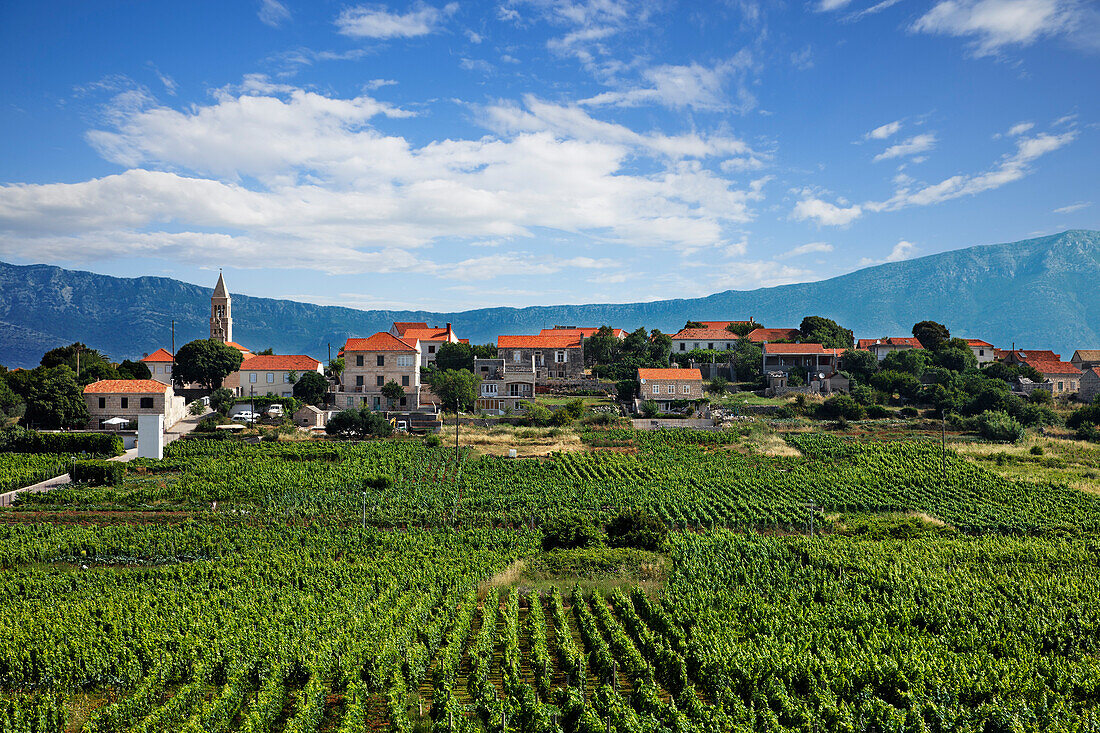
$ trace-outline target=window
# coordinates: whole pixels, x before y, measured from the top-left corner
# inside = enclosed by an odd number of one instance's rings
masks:
[[[654,384],[652,387],[652,392],[655,396],[656,395],[660,394],[660,389],[659,385]]]
[[[354,398],[350,396],[346,398],[346,403],[348,407],[352,407],[354,403]]]
[[[521,362],[522,358],[522,355],[520,351],[513,351],[513,362],[517,363]]]
[[[356,361],[356,366],[360,367],[364,366],[364,356],[362,355],[358,355],[355,357]]]
[[[680,343],[679,341],[679,350],[682,352],[686,350],[686,343],[681,341]]]
[[[121,408],[123,409],[127,409],[128,407],[128,398],[124,397],[122,397],[120,403]]]
[[[682,386],[682,393],[685,394],[690,394],[690,386],[686,384],[685,384],[683,385]]]
[[[151,397],[140,397],[140,409],[153,409],[154,405],[154,399]]]
[[[252,383],[256,383],[257,381],[257,374],[253,372],[249,372],[249,382]]]
[[[490,384],[482,383],[482,394],[485,396],[496,396],[498,391],[498,384]]]
[[[404,387],[408,387],[410,383],[410,379],[408,375],[403,375],[402,378],[402,386]]]
[[[355,381],[356,386],[363,386],[364,382],[364,376],[362,375],[357,375],[356,378],[356,383]]]
[[[979,349],[979,356],[984,356],[984,349]]]
[[[693,350],[698,350],[699,348],[699,342],[693,342]]]
[[[667,387],[667,393],[670,394],[675,394],[675,385],[671,384],[670,383]]]
[[[292,397],[292,393],[290,392],[283,392],[281,396],[285,398]]]
[[[436,346],[434,345],[429,345],[428,348],[428,353],[430,354],[434,354],[436,350]]]
[[[376,358],[376,365],[379,366],[384,366],[384,355],[378,355]]]
[[[266,381],[269,385],[275,382],[275,377],[274,373],[267,373],[266,376]]]
[[[163,373],[166,374],[171,374],[171,369],[172,369],[171,365],[165,365],[163,368]]]
[[[373,399],[373,405],[376,410],[380,407],[380,397],[376,396]]]
[[[708,350],[713,350],[714,348],[714,343],[712,342],[708,342]]]
[[[399,355],[396,360],[397,366],[402,367],[410,367],[414,366],[414,356],[410,355]]]
[[[400,397],[399,405],[402,406],[406,406],[407,404],[407,397],[402,397],[401,399]]]
[[[567,355],[565,351],[556,351],[555,354],[555,362],[560,364],[561,363],[565,363],[567,360]]]
[[[384,384],[384,376],[380,375],[376,377],[376,386],[383,386]]]
[[[105,397],[102,397],[98,398],[98,405],[101,409],[105,408],[106,404],[106,399]]]
[[[1063,388],[1064,383],[1062,382],[1058,382],[1057,385],[1058,390],[1062,392]]]
[[[284,372],[283,375],[283,383],[290,383],[290,373],[288,372]]]

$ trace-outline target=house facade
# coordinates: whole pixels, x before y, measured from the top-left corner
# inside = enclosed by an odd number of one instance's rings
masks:
[[[996,353],[997,349],[991,344],[979,339],[964,339],[976,358],[979,366],[980,367],[993,362],[996,358]]]
[[[510,365],[515,366],[533,363],[536,371],[536,384],[547,384],[555,380],[578,380],[584,378],[584,334],[578,329],[562,329],[562,333],[555,333],[553,329],[546,335],[507,335],[497,336],[498,358],[502,358]]]
[[[1029,351],[1015,350],[1008,353],[1004,362],[1016,365],[1023,364],[1033,367],[1043,375],[1044,379],[1053,383],[1052,392],[1054,396],[1067,395],[1075,393],[1079,390],[1082,371],[1070,363],[1061,361],[1060,355],[1048,350],[1033,350]]]
[[[675,334],[671,336],[672,346],[672,353],[686,353],[696,350],[716,350],[723,351],[735,348],[740,338],[735,334],[726,330],[724,325],[720,328],[709,327],[682,329]]]
[[[428,326],[426,322],[394,322],[390,330],[390,334],[407,341],[417,340],[420,344],[422,362],[425,366],[434,363],[439,347],[446,343],[459,343],[463,341],[454,334],[451,323],[447,323],[444,328]]]
[[[654,400],[662,411],[668,411],[671,407],[671,403],[678,400],[694,400],[702,398],[702,375],[699,369],[669,368],[658,368],[656,369],[638,369],[637,377],[639,400]]]
[[[187,416],[187,410],[184,398],[176,396],[171,385],[149,379],[145,380],[101,380],[88,385],[82,390],[90,418],[85,429],[94,430],[106,429],[105,421],[117,418],[122,418],[134,422],[142,415],[161,415],[166,430]]]
[[[481,410],[503,412],[507,410],[522,412],[524,403],[534,399],[536,383],[536,370],[533,360],[518,364],[502,358],[494,359],[474,359],[474,374],[481,378],[476,406]]]
[[[243,362],[237,376],[243,395],[251,394],[260,395],[273,394],[280,397],[292,397],[294,384],[306,371],[314,371],[323,374],[323,367],[320,361],[305,355],[255,355]]]
[[[1091,404],[1100,394],[1100,366],[1095,366],[1083,371],[1079,382],[1078,399]]]
[[[342,409],[365,406],[375,410],[390,410],[389,400],[382,395],[382,387],[392,380],[401,386],[406,394],[392,407],[403,411],[420,409],[420,388],[421,349],[418,341],[399,338],[388,332],[379,332],[368,338],[348,338],[342,350],[345,365],[340,384],[335,394],[336,406]]]
[[[845,349],[833,348],[826,349],[819,344],[785,344],[765,343],[762,350],[762,371],[765,375],[770,372],[788,372],[795,367],[803,367],[809,375],[824,374],[827,378],[837,371],[838,361]]]
[[[923,348],[919,340],[913,337],[889,337],[878,339],[861,339],[857,341],[856,349],[870,351],[878,361],[884,360],[889,353],[896,351],[905,351]]]
[[[172,354],[163,348],[159,348],[158,350],[150,354],[145,355],[141,360],[149,369],[153,380],[169,385],[172,384],[172,368],[174,363],[174,359]]]
[[[1096,367],[1100,367],[1100,349],[1086,349],[1082,350],[1076,350],[1071,358],[1070,363],[1082,372]]]

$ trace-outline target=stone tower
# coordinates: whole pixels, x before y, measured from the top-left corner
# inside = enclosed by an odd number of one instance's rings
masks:
[[[231,315],[231,299],[221,274],[219,272],[219,277],[211,298],[210,338],[226,343],[233,341],[232,327],[233,323]]]

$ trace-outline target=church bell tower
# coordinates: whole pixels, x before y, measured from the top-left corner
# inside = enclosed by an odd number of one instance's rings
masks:
[[[210,338],[226,343],[233,341],[231,309],[231,299],[221,273],[219,273],[219,277],[211,298]]]

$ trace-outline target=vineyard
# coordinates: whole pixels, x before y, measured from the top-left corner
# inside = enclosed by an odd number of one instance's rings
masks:
[[[812,731],[1096,731],[1100,720],[1100,555],[1092,541],[993,537],[879,542],[849,538],[759,537],[723,531],[675,534],[669,553],[674,569],[665,591],[652,597],[639,590],[606,593],[554,587],[547,593],[483,582],[515,560],[538,552],[538,531],[409,531],[186,523],[173,528],[19,526],[0,528],[0,618],[7,633],[0,641],[0,731],[342,731]]]
[[[1100,531],[1100,497],[1064,486],[1009,481],[930,442],[857,442],[820,434],[794,434],[786,438],[802,455],[780,457],[729,449],[737,434],[689,432],[640,433],[612,430],[586,435],[593,450],[555,454],[542,460],[481,456],[411,440],[362,443],[245,444],[229,441],[179,441],[170,445],[162,462],[133,462],[123,487],[76,487],[22,497],[23,508],[178,510],[236,512],[254,516],[352,521],[382,527],[505,527],[538,526],[567,508],[606,518],[622,507],[641,507],[677,529],[723,528],[799,531],[833,513],[921,512],[969,533],[1057,534]]]
[[[43,481],[65,473],[74,457],[70,455],[49,453],[0,453],[0,493]]]

